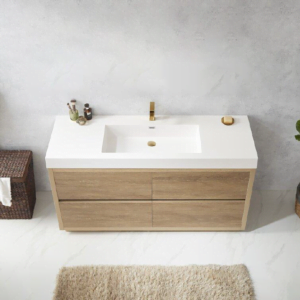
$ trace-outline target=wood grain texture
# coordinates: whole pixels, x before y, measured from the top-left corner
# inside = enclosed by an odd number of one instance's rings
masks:
[[[55,172],[54,175],[57,191],[59,199],[151,199],[151,177],[152,177],[150,173],[131,172],[132,173],[116,172],[83,172],[79,173],[75,172]]]
[[[59,225],[59,227],[62,231],[63,227],[63,224],[61,216],[61,214],[59,205],[59,201],[56,189],[56,187],[54,179],[53,171],[52,169],[48,169],[48,173],[50,182],[51,188],[54,204],[56,211],[57,216]]]
[[[250,178],[248,184],[246,197],[245,201],[245,205],[244,210],[242,222],[242,230],[245,230],[247,222],[248,215],[252,193],[255,176],[256,170],[252,170],[251,172],[250,170]]]
[[[49,176],[60,229],[71,231],[236,231],[245,229],[250,202],[255,173],[255,169],[239,170],[234,169],[230,170],[184,169],[79,169],[49,169]]]
[[[241,229],[245,201],[236,200],[230,201],[223,200],[225,201],[213,200],[215,201],[153,201],[153,227],[171,227],[188,228],[192,227],[213,228],[234,228],[237,230]]]
[[[207,172],[197,171],[199,172],[184,173],[180,172],[174,173],[165,172],[159,173],[154,173],[152,176],[152,193],[153,199],[232,199],[245,199],[249,180],[250,172],[219,172],[213,171]]]
[[[80,201],[65,201],[59,203],[63,222],[65,228],[79,228],[83,229],[91,227],[96,228],[106,228],[108,227],[119,228],[128,227],[126,228],[137,227],[152,227],[152,210],[151,201]]]
[[[83,228],[77,227],[68,227],[63,229],[66,231],[71,232],[141,232],[145,231],[154,232],[194,232],[205,231],[203,232],[212,231],[240,231],[241,229],[242,228],[230,227],[87,227]]]
[[[256,169],[155,169],[141,169],[137,168],[133,169],[111,169],[113,168],[108,169],[90,168],[86,169],[82,168],[78,169],[79,168],[71,168],[65,169],[55,168],[57,169],[52,169],[54,173],[66,172],[77,173],[81,173],[85,172],[92,173],[115,173],[119,172],[124,173],[134,173],[138,172],[143,173],[141,172],[157,173],[164,172],[162,173],[187,172],[189,173],[198,172],[249,172]]]

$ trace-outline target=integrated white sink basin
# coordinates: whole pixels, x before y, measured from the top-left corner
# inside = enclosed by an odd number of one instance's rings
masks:
[[[235,121],[232,126],[225,126],[221,121],[222,116],[156,116],[155,121],[149,121],[149,115],[139,116],[96,116],[83,127],[70,120],[69,116],[57,116],[46,156],[47,168],[73,168],[77,169],[84,168],[123,169],[121,168],[154,169],[257,169],[257,154],[248,118],[247,116],[233,116]],[[155,142],[156,146],[148,146],[148,142]]]
[[[162,154],[173,153],[201,153],[201,145],[199,125],[156,125],[154,121],[152,125],[105,125],[102,150],[103,153],[153,153]]]

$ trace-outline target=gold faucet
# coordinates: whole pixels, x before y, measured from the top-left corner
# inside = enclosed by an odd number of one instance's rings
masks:
[[[149,119],[150,121],[154,121],[155,119],[155,102],[150,102],[150,115]]]

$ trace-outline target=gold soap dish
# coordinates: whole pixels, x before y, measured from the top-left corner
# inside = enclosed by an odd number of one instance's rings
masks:
[[[228,126],[234,124],[234,118],[230,116],[225,116],[224,118],[223,116],[221,120],[224,125]]]
[[[156,146],[156,142],[154,141],[150,141],[146,144],[150,147],[152,147]]]
[[[87,120],[85,117],[81,116],[79,116],[76,122],[80,125],[81,125],[81,126],[86,124]]]

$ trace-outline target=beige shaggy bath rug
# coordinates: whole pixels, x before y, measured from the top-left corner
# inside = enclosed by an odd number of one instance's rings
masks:
[[[57,279],[57,285],[53,300],[162,300],[185,300],[189,299],[198,300],[211,300],[215,299],[220,300],[251,300],[255,299],[251,280],[247,268],[243,265],[225,266],[210,265],[206,266],[181,266],[177,267],[151,266],[99,266],[65,267],[61,269]]]

